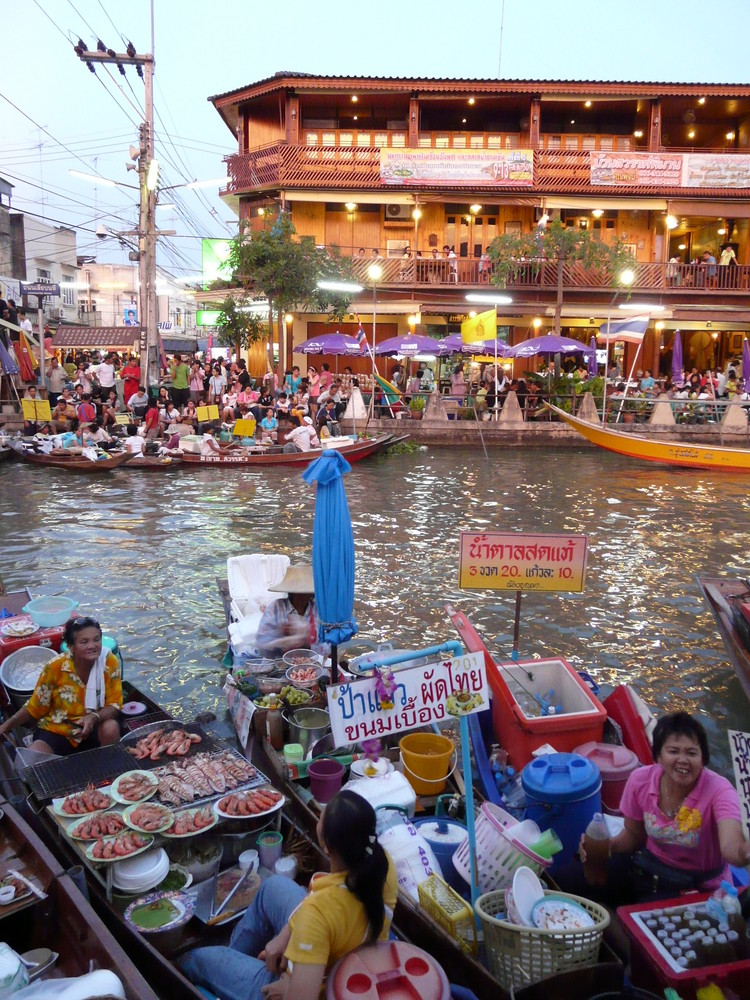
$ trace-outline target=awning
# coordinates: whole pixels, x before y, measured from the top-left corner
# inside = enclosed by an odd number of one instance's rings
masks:
[[[185,337],[167,336],[161,335],[161,340],[164,351],[171,353],[176,352],[193,352],[197,350],[197,342],[195,337]]]
[[[66,325],[59,327],[52,338],[52,348],[78,348],[101,349],[109,348],[119,350],[137,350],[140,336],[140,327],[135,326],[125,327],[105,327],[71,326]]]

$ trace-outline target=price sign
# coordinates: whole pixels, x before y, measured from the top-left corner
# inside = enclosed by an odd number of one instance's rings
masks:
[[[459,585],[462,589],[482,589],[524,591],[556,591],[580,592],[584,590],[588,536],[516,533],[488,533],[460,532]]]
[[[735,777],[735,782],[740,801],[741,817],[746,836],[750,837],[750,734],[738,731],[729,730],[728,736]]]

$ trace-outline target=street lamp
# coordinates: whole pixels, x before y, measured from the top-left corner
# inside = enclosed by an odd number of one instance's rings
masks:
[[[608,332],[610,327],[612,310],[617,299],[623,289],[631,286],[635,279],[635,272],[630,268],[626,268],[620,273],[618,286],[609,304],[607,316],[607,326]],[[602,404],[602,422],[606,423],[606,395],[608,374],[609,342],[608,340],[606,346],[605,363],[604,380]]]
[[[375,414],[374,405],[376,389],[376,383],[375,379],[376,371],[375,349],[376,345],[376,311],[377,283],[382,279],[383,273],[382,267],[376,263],[371,263],[367,269],[367,275],[372,284],[373,301],[372,306],[372,342],[371,349],[372,371],[372,384],[371,401],[372,413],[373,419]]]

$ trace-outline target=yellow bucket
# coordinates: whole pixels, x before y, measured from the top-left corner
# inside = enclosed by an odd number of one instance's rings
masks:
[[[432,733],[412,733],[401,738],[399,745],[405,774],[417,795],[436,795],[444,790],[447,778],[453,769],[450,765],[455,749],[452,740],[444,736]]]

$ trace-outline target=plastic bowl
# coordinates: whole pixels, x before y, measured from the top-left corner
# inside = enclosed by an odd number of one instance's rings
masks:
[[[289,667],[295,667],[313,665],[318,666],[322,666],[323,662],[323,658],[318,654],[309,649],[301,648],[290,650],[282,657],[283,662]]]
[[[309,663],[293,665],[286,670],[285,677],[290,684],[298,688],[307,689],[316,688],[319,679],[326,673],[323,667],[311,661]],[[296,679],[292,675],[298,670],[314,669],[315,675],[313,679],[305,681]]]
[[[41,627],[52,627],[61,625],[66,623],[73,612],[78,606],[78,602],[64,597],[42,597],[31,600],[23,608],[24,613],[29,614],[33,621]]]

